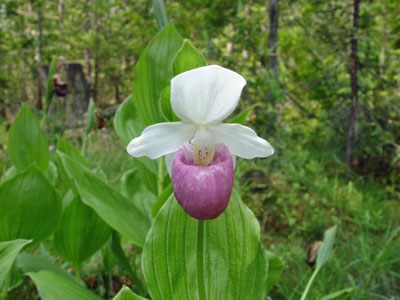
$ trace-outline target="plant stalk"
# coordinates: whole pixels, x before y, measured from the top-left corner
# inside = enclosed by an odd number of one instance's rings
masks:
[[[314,280],[320,269],[321,268],[316,268],[313,273],[308,282],[306,287],[300,300],[305,300],[310,288],[312,283]]]
[[[75,276],[76,274],[76,280],[79,285],[80,283],[80,274],[81,268],[80,270],[80,265],[76,265]]]
[[[198,221],[197,240],[197,247],[196,264],[198,286],[198,291],[199,299],[201,300],[205,300],[206,298],[205,286],[204,279],[204,261],[203,257],[204,235],[204,224],[205,222],[201,220]]]
[[[4,282],[4,283],[0,297],[1,297],[0,299],[2,300],[6,300],[6,298],[8,293],[8,289],[9,283],[11,279],[12,272],[12,268],[10,268],[10,269]]]
[[[163,191],[163,166],[164,161],[163,157],[160,157],[158,160],[158,183],[157,187],[158,195],[159,197]]]

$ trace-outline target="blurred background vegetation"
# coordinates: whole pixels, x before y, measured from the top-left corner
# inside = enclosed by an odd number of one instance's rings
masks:
[[[261,136],[269,140],[276,150],[276,154],[268,159],[252,161],[239,160],[236,172],[236,185],[246,203],[261,221],[264,245],[282,258],[285,266],[281,279],[270,295],[272,299],[298,299],[313,269],[306,264],[307,249],[313,242],[322,239],[323,232],[334,223],[339,224],[334,256],[320,274],[310,292],[310,299],[320,299],[323,295],[347,287],[357,287],[350,299],[400,299],[400,33],[400,0],[353,1],[279,0],[249,1],[171,0],[166,2],[167,14],[183,37],[191,40],[208,61],[234,70],[246,77],[247,83],[237,112],[256,104],[246,120]],[[11,166],[5,147],[8,128],[23,101],[38,113],[43,109],[45,87],[39,70],[56,58],[58,70],[63,63],[76,62],[82,66],[84,77],[97,108],[97,128],[91,133],[86,156],[93,167],[100,167],[112,183],[118,185],[121,176],[130,166],[128,157],[113,130],[111,120],[116,107],[131,93],[135,65],[147,44],[158,31],[156,22],[151,13],[152,3],[148,0],[69,1],[61,0],[2,0],[0,8],[0,175]],[[56,116],[47,128],[49,136],[62,135],[76,145],[81,144],[84,130],[68,124],[63,105],[69,97],[56,98]],[[87,266],[86,272],[89,276],[93,268]]]

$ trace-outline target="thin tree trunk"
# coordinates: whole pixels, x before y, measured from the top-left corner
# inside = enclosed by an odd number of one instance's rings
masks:
[[[41,68],[42,48],[42,17],[41,4],[38,4],[37,9],[37,40],[36,55],[37,69]],[[37,83],[37,101],[36,105],[37,109],[41,110],[43,109],[42,100],[42,89],[41,87],[39,73],[37,77],[38,78]]]
[[[64,6],[64,0],[59,0],[58,5],[59,21],[60,39],[60,46],[62,50],[64,47],[64,24],[63,20]]]
[[[269,59],[269,68],[273,75],[276,77],[278,72],[277,59],[277,48],[278,26],[278,19],[279,9],[278,0],[269,0],[269,18],[270,22],[269,31],[268,41]]]
[[[351,40],[350,69],[351,96],[351,101],[348,132],[347,138],[346,157],[346,162],[347,170],[350,171],[352,166],[353,158],[353,152],[356,145],[357,131],[357,116],[358,94],[357,72],[358,68],[357,41],[358,18],[359,16],[359,6],[360,0],[353,0],[353,22]]]

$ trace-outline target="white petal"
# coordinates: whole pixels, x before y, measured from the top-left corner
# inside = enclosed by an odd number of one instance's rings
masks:
[[[134,157],[147,156],[152,159],[154,159],[172,152],[177,151],[182,144],[192,138],[195,131],[195,126],[192,124],[184,122],[170,122],[168,123],[158,123],[145,128],[141,135],[131,141],[127,147],[127,152]]]
[[[254,130],[248,127],[238,124],[219,123],[221,124],[217,124],[208,126],[208,128],[212,133],[215,137],[217,143],[224,143],[228,147],[231,154],[242,157],[248,159],[259,157],[266,157],[272,155],[274,152],[274,150],[270,144],[265,140],[257,136]]]
[[[211,65],[195,69],[179,74],[171,80],[171,106],[176,115],[183,120],[185,120],[203,124],[217,121],[221,121],[231,114],[236,107],[240,97],[241,92],[247,81],[242,76],[235,72],[215,65]]]
[[[169,173],[170,176],[171,174],[172,167],[173,161],[173,160],[177,152],[176,151],[171,153],[170,153],[166,155],[165,160],[166,165],[168,173]]]

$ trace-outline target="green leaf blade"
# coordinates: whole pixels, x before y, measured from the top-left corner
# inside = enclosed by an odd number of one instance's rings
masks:
[[[325,231],[323,241],[318,251],[316,263],[316,268],[320,269],[325,264],[329,257],[332,251],[335,238],[337,229],[336,225],[332,227]]]
[[[153,299],[199,299],[199,291],[197,267],[199,263],[203,265],[205,294],[208,300],[219,299],[266,299],[267,262],[265,251],[262,247],[259,240],[259,226],[253,214],[241,201],[237,193],[233,192],[230,203],[227,209],[221,216],[214,220],[204,222],[204,230],[203,247],[199,250],[197,240],[199,227],[199,222],[186,214],[172,195],[160,210],[147,237],[142,258],[142,266],[150,294]],[[202,254],[198,257],[198,250]]]
[[[133,83],[132,99],[136,108],[137,114],[142,123],[146,126],[157,123],[162,121],[158,103],[160,95],[163,90],[169,83],[172,76],[172,70],[171,66],[173,58],[181,46],[183,39],[176,30],[174,26],[170,23],[160,31],[146,48],[139,60],[135,68],[135,79]]]
[[[34,163],[38,165],[39,169],[44,172],[47,168],[50,157],[50,153],[48,147],[48,140],[41,128],[37,117],[23,104],[15,119],[10,129],[7,143],[8,153],[13,164],[17,169],[22,170],[26,169]]]
[[[140,247],[142,247],[147,233],[150,227],[150,222],[148,216],[143,214],[136,204],[132,202],[111,187],[97,176],[93,174],[87,169],[61,152],[57,153],[70,179],[74,181],[83,202],[95,210],[100,217],[113,228],[121,233]]]
[[[57,192],[35,165],[18,174],[11,179],[6,181],[0,185],[0,241],[19,239],[31,239],[36,242],[42,240],[52,233],[57,224],[61,214],[62,206],[61,200]]]
[[[28,273],[27,275],[33,280],[39,291],[42,300],[69,300],[73,299],[86,300],[100,300],[103,299],[84,287],[53,272],[46,270],[35,273]]]
[[[123,286],[116,296],[112,299],[115,300],[148,300],[138,295],[132,291],[126,286]]]
[[[11,268],[17,256],[24,246],[30,243],[32,241],[30,240],[17,239],[17,240],[8,241],[4,242],[0,242],[0,287],[2,286],[7,276],[7,275]]]
[[[102,247],[108,239],[111,233],[111,228],[97,215],[93,209],[86,205],[77,196],[66,208],[65,208],[58,226],[54,232],[53,243],[56,252],[69,261],[78,266],[84,261],[90,257]]]

